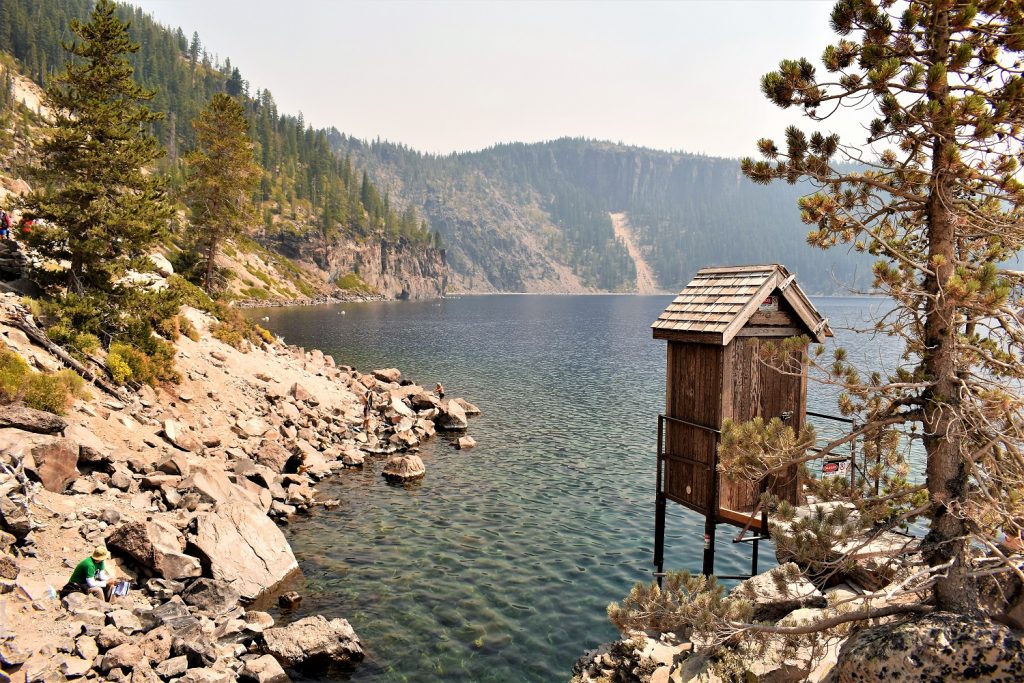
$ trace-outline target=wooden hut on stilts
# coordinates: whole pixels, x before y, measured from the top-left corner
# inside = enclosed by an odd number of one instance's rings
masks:
[[[742,481],[735,481],[718,473],[718,447],[722,424],[727,419],[742,423],[757,417],[783,419],[798,431],[806,418],[807,347],[795,351],[802,372],[782,372],[759,360],[758,345],[802,334],[819,344],[832,334],[826,319],[821,316],[784,266],[771,264],[701,269],[652,325],[654,338],[667,340],[666,413],[659,415],[654,563],[659,580],[663,574],[666,506],[669,500],[705,515],[703,574],[714,574],[715,534],[717,524],[730,524],[742,528],[734,542],[753,542],[751,576],[757,572],[758,542],[768,534],[767,511],[760,503],[765,490],[796,505],[800,495],[796,468],[758,486]]]

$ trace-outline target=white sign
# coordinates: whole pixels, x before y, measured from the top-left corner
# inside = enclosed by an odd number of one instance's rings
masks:
[[[842,461],[834,461],[822,463],[822,477],[843,477],[848,476],[849,472],[850,460],[844,460]]]
[[[779,311],[779,297],[776,295],[768,295],[760,305],[758,310],[762,312],[775,312]]]

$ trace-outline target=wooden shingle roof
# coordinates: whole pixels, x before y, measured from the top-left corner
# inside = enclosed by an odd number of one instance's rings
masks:
[[[697,342],[727,345],[769,296],[777,292],[799,319],[805,329],[801,331],[819,343],[832,334],[826,319],[821,316],[784,266],[777,264],[707,268],[700,270],[652,325],[656,336],[666,336],[668,332],[681,333]]]

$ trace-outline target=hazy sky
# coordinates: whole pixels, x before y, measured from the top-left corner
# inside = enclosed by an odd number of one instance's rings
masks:
[[[804,56],[816,60],[833,36],[827,25],[832,1],[716,0],[665,2],[552,2],[420,1],[348,2],[337,0],[130,0],[170,26],[198,32],[207,51],[238,66],[253,89],[269,87],[282,111],[303,114],[315,127],[332,126],[363,139],[379,137],[431,152],[476,150],[498,142],[546,140],[564,136],[579,136],[728,157],[753,154],[757,137],[780,137],[787,124],[800,121],[798,112],[778,110],[760,95],[758,78],[784,58]],[[830,123],[827,129],[863,137],[850,118]]]

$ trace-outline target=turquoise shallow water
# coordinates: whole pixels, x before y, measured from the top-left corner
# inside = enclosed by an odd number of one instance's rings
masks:
[[[449,392],[480,405],[484,415],[471,421],[470,432],[480,444],[474,451],[456,451],[442,434],[421,451],[428,472],[422,481],[405,487],[387,484],[380,475],[381,461],[369,461],[365,470],[344,472],[320,487],[325,496],[342,500],[341,507],[297,519],[287,530],[305,576],[302,607],[286,619],[317,613],[348,618],[368,648],[368,660],[348,677],[356,681],[566,681],[574,660],[586,649],[616,636],[605,616],[606,604],[625,595],[636,580],[651,580],[657,415],[664,401],[664,342],[652,341],[649,325],[672,297],[506,295],[404,303],[373,303],[256,311],[288,342],[332,353],[337,361],[363,370],[393,365],[425,387],[441,380]],[[699,570],[704,525],[700,516],[670,505],[666,566]],[[728,542],[735,531],[720,530],[716,571],[731,574],[749,571],[749,545]],[[832,299],[818,302],[825,314],[844,319],[861,314],[864,300]],[[775,563],[770,545],[761,549],[762,569]],[[833,413],[824,396],[810,398]]]

